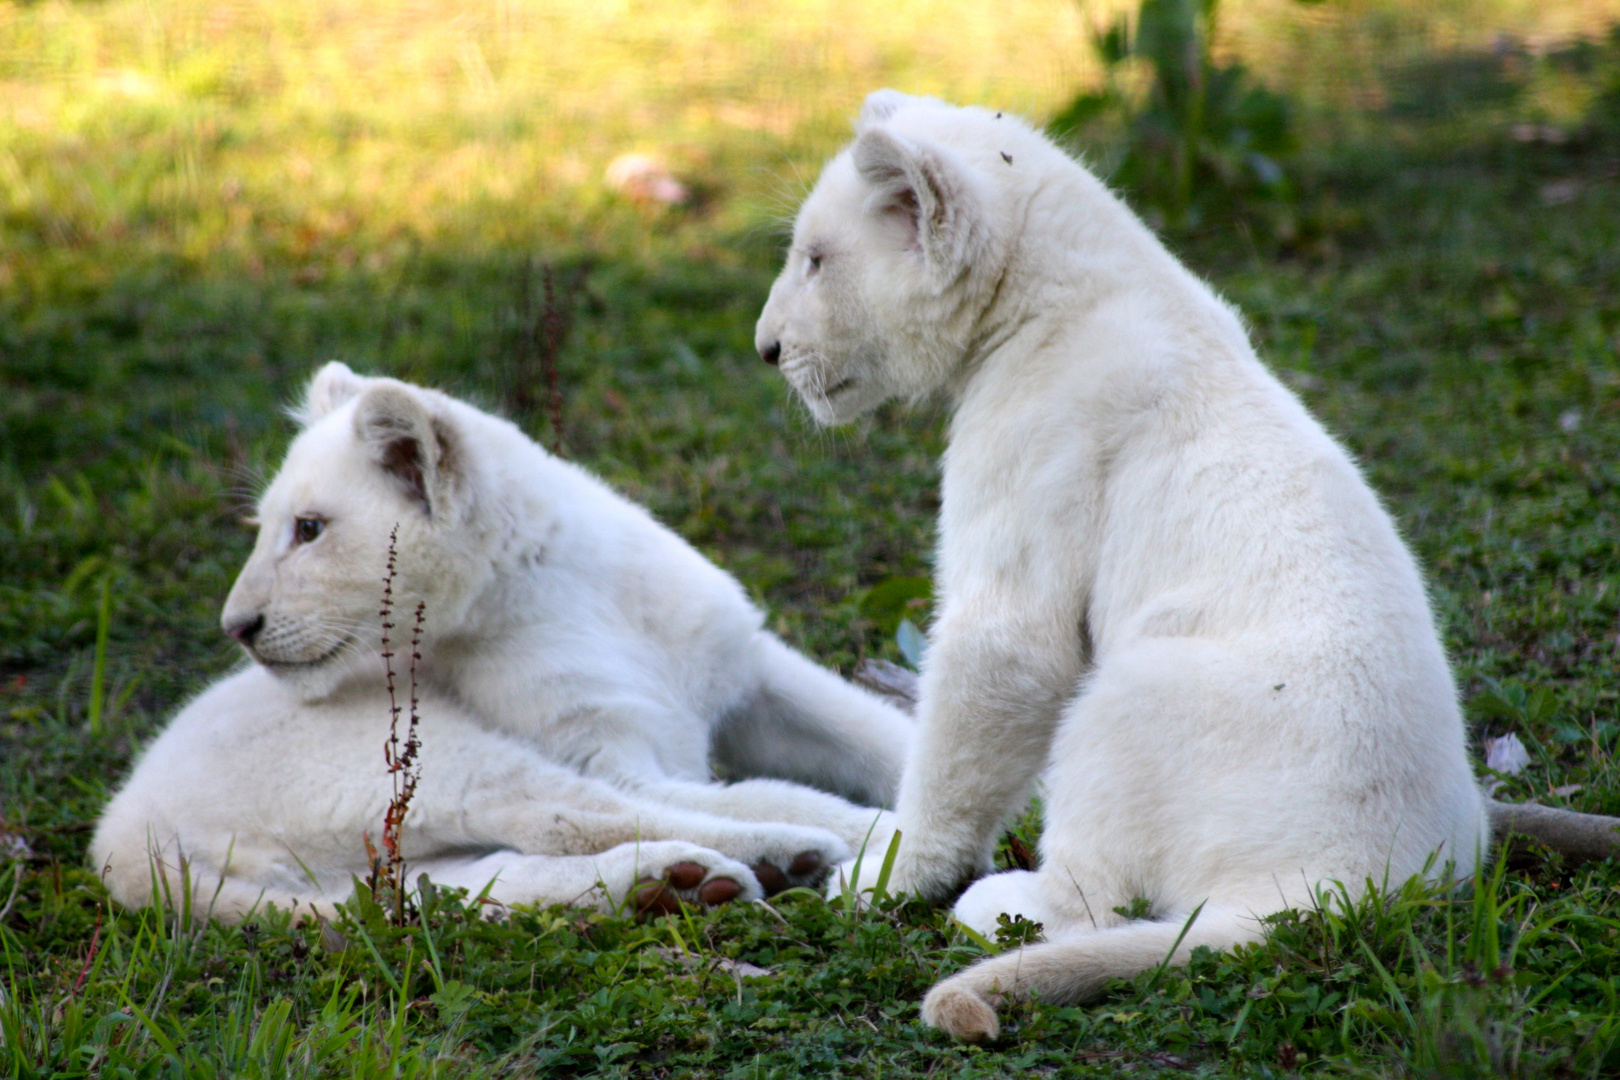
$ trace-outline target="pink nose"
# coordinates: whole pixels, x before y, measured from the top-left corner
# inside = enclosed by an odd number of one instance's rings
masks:
[[[264,617],[261,613],[249,619],[241,621],[226,628],[226,634],[245,647],[251,647],[253,641],[264,626]]]

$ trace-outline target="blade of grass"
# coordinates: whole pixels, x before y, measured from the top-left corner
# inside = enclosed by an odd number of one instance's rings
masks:
[[[1200,903],[1190,914],[1181,929],[1166,956],[1155,971],[1146,990],[1149,995],[1156,989],[1165,972],[1169,967],[1176,952],[1200,914],[1207,901]]]
[[[102,577],[98,605],[97,624],[88,714],[91,736],[100,736],[102,728],[105,676],[108,640],[110,628],[110,593],[112,577],[110,572]]]

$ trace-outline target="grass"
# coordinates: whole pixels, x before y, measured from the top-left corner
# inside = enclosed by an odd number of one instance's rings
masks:
[[[845,671],[863,655],[901,659],[892,633],[918,591],[906,579],[927,575],[942,414],[891,408],[848,430],[817,432],[751,349],[751,327],[778,258],[770,215],[786,211],[866,88],[890,82],[1049,115],[1087,74],[1073,8],[1027,3],[952,23],[924,5],[805,4],[575,7],[131,4],[0,7],[0,813],[0,1061],[18,1075],[300,1075],[903,1076],[1110,1075],[1126,1068],[1207,1075],[1608,1076],[1620,1069],[1620,869],[1533,858],[1504,862],[1456,896],[1389,882],[1377,899],[1282,917],[1267,944],[1117,985],[1093,1007],[1016,1009],[1005,1041],[987,1050],[954,1047],[916,1022],[923,989],[984,951],[937,912],[890,904],[860,914],[807,897],[645,924],[557,909],[484,922],[442,897],[418,927],[396,928],[362,905],[338,928],[194,926],[112,907],[83,859],[90,824],[141,745],[182,701],[234,662],[217,610],[252,539],[237,517],[290,434],[278,411],[324,358],[432,382],[508,411],[549,444],[549,411],[514,362],[531,332],[541,260],[582,284],[561,365],[564,453],[595,469],[740,576],[788,638]],[[1602,5],[1446,7],[1436,50],[1406,47],[1382,69],[1367,58],[1406,14],[1372,4],[1223,6],[1223,26],[1246,63],[1316,111],[1289,219],[1218,220],[1171,243],[1245,311],[1266,356],[1358,454],[1424,562],[1477,737],[1518,732],[1534,760],[1503,792],[1620,814],[1616,751],[1620,450],[1620,96],[1616,50],[1488,50],[1490,20],[1522,31],[1598,18]],[[640,207],[604,191],[600,171],[626,148],[661,153],[699,194],[686,209]],[[1254,35],[1293,20],[1352,24],[1343,54],[1291,31],[1263,50]],[[1316,62],[1321,82],[1288,81]]]

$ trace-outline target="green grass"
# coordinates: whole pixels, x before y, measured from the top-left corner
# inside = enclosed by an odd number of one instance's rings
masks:
[[[1212,1075],[1604,1076],[1620,1072],[1620,869],[1530,858],[1503,863],[1458,896],[1391,882],[1377,900],[1283,917],[1266,945],[1117,985],[1095,1006],[1017,1008],[995,1048],[957,1048],[917,1023],[925,987],[983,951],[938,913],[907,905],[854,915],[809,896],[649,924],[558,910],[483,922],[446,899],[408,930],[359,909],[337,934],[261,918],[253,928],[195,927],[112,906],[84,861],[89,825],[138,750],[182,700],[235,662],[216,615],[252,535],[237,519],[290,436],[280,410],[322,359],[429,381],[516,415],[538,439],[553,437],[545,409],[517,410],[536,259],[584,277],[562,370],[565,447],[740,576],[789,639],[845,671],[861,656],[899,657],[892,631],[906,599],[862,604],[875,584],[927,574],[942,413],[891,408],[848,430],[817,431],[751,349],[751,328],[778,258],[770,215],[787,211],[867,88],[889,82],[1046,113],[1087,69],[1068,6],[1016,5],[1002,31],[952,24],[918,2],[882,15],[860,5],[620,6],[591,27],[588,9],[446,4],[418,13],[372,5],[106,4],[0,7],[0,835],[0,1067],[23,1076],[385,1075],[828,1076],[1111,1075],[1127,1068]],[[1616,657],[1620,617],[1620,84],[1614,47],[1573,55],[1404,52],[1370,97],[1367,54],[1396,16],[1370,3],[1297,14],[1257,4],[1222,10],[1244,60],[1334,122],[1308,131],[1298,199],[1252,220],[1214,222],[1171,243],[1245,311],[1268,358],[1358,454],[1425,564],[1477,737],[1518,732],[1534,761],[1504,792],[1618,814]],[[621,149],[662,152],[701,193],[696,207],[662,212],[617,200],[597,180]],[[1247,45],[1258,28],[1371,13],[1319,84],[1288,84],[1289,73],[1334,51],[1314,40],[1267,52]],[[1533,121],[1572,136],[1563,143],[1515,141],[1510,125]],[[1452,13],[1443,40],[1488,44],[1485,30]],[[1487,14],[1522,28],[1529,8],[1502,3]],[[1592,15],[1590,6],[1550,8],[1549,23]],[[707,38],[677,32],[683,18],[712,28]]]

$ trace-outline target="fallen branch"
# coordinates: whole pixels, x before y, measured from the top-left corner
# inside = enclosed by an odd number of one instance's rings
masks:
[[[1602,859],[1620,854],[1620,818],[1584,813],[1530,803],[1506,803],[1488,799],[1488,808],[1494,839],[1499,842],[1511,842],[1512,837],[1522,837],[1565,857],[1580,860]]]
[[[917,673],[900,665],[880,659],[866,659],[859,663],[853,673],[853,681],[872,691],[907,713],[914,712],[918,694],[917,688],[918,680]]]

